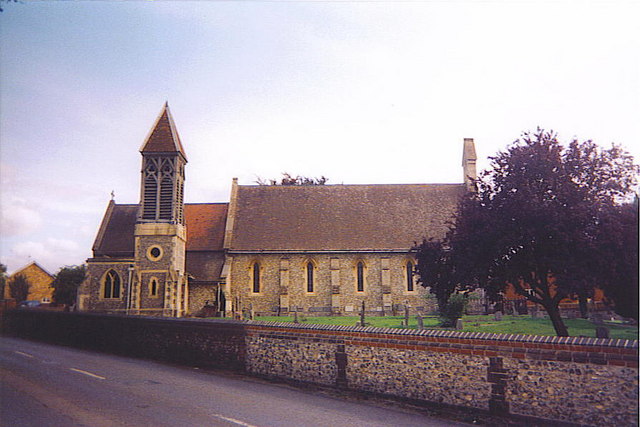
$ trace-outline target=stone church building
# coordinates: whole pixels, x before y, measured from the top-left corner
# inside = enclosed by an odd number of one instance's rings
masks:
[[[443,237],[461,195],[469,190],[471,179],[476,177],[476,157],[473,139],[463,141],[462,171],[463,184],[320,185],[289,186],[275,185],[241,185],[233,178],[228,203],[183,203],[187,156],[166,103],[140,150],[142,158],[139,204],[117,204],[112,200],[108,205],[93,246],[93,257],[87,260],[88,274],[78,293],[80,310],[149,315],[175,316],[196,315],[203,311],[217,315],[230,316],[249,311],[266,316],[296,311],[311,315],[357,315],[364,300],[366,311],[371,314],[392,314],[409,306],[412,312],[425,313],[433,310],[436,304],[414,278],[415,260],[411,248],[424,238]]]

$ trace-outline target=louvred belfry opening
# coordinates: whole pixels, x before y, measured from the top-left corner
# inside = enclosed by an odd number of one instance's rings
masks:
[[[184,224],[183,209],[184,166],[187,160],[168,106],[166,103],[140,151],[143,157],[143,163],[141,189],[141,212],[139,220],[143,222],[167,222]]]

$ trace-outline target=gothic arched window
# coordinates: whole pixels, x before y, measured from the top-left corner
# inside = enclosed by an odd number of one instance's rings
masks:
[[[309,293],[313,293],[314,291],[314,265],[310,260],[306,265],[306,272],[307,292]]]
[[[121,290],[121,281],[119,275],[113,270],[109,270],[105,276],[104,281],[103,294],[103,298],[120,298]]]
[[[153,297],[157,296],[158,294],[158,281],[155,277],[150,280],[149,289],[149,295]]]
[[[412,261],[408,261],[406,265],[406,290],[410,292],[414,291],[414,265]]]
[[[358,262],[356,268],[357,292],[364,292],[364,263],[362,262]]]
[[[252,273],[252,292],[255,293],[259,293],[260,291],[260,265],[257,261],[253,264]]]

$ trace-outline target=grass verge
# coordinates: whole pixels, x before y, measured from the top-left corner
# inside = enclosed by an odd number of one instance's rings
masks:
[[[549,319],[536,319],[526,315],[504,315],[501,321],[496,321],[492,315],[463,316],[463,332],[476,332],[510,334],[556,336],[555,331]],[[300,323],[355,326],[360,317],[354,316],[307,317],[300,316]],[[571,336],[580,336],[595,337],[595,325],[587,319],[563,319]],[[638,326],[607,323],[605,326],[610,328],[610,338],[638,340]],[[405,316],[395,316],[375,317],[371,316],[366,318],[367,326],[381,327],[402,328],[402,322]],[[453,329],[439,327],[440,322],[438,317],[424,317],[423,322],[425,328],[432,329],[453,330]],[[256,320],[287,322],[293,322],[293,316],[259,316]],[[412,316],[409,320],[409,328],[417,328],[416,316]]]

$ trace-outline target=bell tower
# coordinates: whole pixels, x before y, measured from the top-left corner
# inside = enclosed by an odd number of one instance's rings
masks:
[[[135,230],[135,278],[128,308],[141,314],[172,316],[183,316],[188,305],[188,292],[185,268],[186,232],[184,217],[184,184],[187,159],[168,105],[166,102],[140,150],[142,156],[140,204]]]

